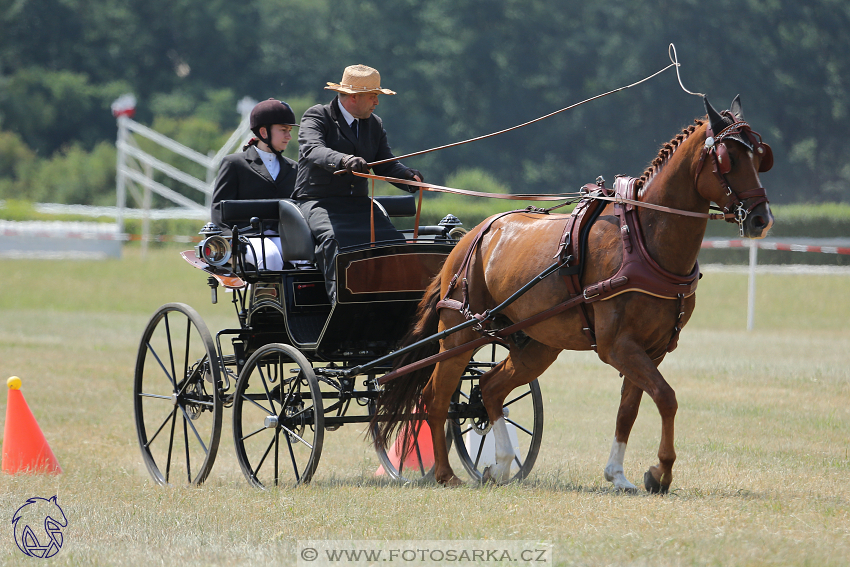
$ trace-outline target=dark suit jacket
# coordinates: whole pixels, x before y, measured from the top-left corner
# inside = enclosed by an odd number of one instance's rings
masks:
[[[211,221],[222,227],[221,214],[218,203],[224,200],[268,199],[279,199],[290,198],[294,190],[298,166],[296,162],[283,156],[280,171],[277,178],[273,180],[254,146],[250,146],[246,151],[226,156],[221,163],[212,198]]]
[[[303,114],[299,129],[299,151],[298,174],[293,199],[308,200],[327,197],[368,196],[368,180],[348,173],[336,176],[332,173],[342,168],[341,163],[346,154],[364,158],[367,162],[379,161],[393,157],[381,119],[373,114],[367,119],[360,120],[359,137],[356,136],[340,111],[338,97],[329,104],[313,106]],[[372,168],[377,175],[409,179],[408,168],[396,160]],[[410,190],[408,185],[396,185],[405,190]]]

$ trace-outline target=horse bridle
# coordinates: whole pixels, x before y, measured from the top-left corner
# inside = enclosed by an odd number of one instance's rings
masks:
[[[732,164],[726,145],[726,139],[735,140],[761,156],[758,172],[767,172],[773,166],[773,155],[770,146],[762,141],[761,135],[754,131],[746,121],[737,119],[728,109],[721,114],[733,120],[732,124],[728,125],[715,135],[710,124],[707,126],[705,143],[700,156],[695,178],[695,186],[706,160],[706,156],[710,156],[714,167],[713,171],[717,176],[728,197],[726,205],[721,207],[727,222],[734,222],[739,225],[740,235],[744,234],[743,224],[751,212],[760,204],[769,202],[764,187],[760,187],[736,193],[732,188],[726,176],[731,170]],[[749,207],[744,207],[744,201],[749,201]]]

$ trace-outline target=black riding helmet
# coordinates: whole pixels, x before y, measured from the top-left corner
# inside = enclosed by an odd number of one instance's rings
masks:
[[[285,102],[270,98],[257,104],[252,110],[250,116],[250,128],[256,137],[266,144],[274,151],[271,147],[270,131],[272,125],[277,124],[292,126],[298,126],[295,122],[295,116],[290,106]],[[265,127],[269,137],[264,137],[260,135],[260,127]]]

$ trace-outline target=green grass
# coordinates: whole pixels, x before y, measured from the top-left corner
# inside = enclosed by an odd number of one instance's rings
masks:
[[[620,385],[617,373],[589,353],[565,352],[542,379],[546,425],[541,454],[532,475],[522,483],[501,487],[396,486],[373,479],[378,460],[356,426],[327,433],[316,481],[310,486],[267,491],[252,490],[240,474],[230,440],[230,411],[225,412],[222,447],[208,483],[199,488],[154,486],[145,470],[135,436],[132,407],[132,372],[139,337],[151,313],[164,302],[181,301],[196,307],[213,331],[236,323],[223,292],[218,306],[211,305],[205,275],[184,262],[174,248],[152,249],[144,261],[129,247],[123,259],[97,262],[7,260],[0,302],[0,377],[21,376],[25,397],[65,471],[62,475],[0,475],[0,515],[8,519],[0,535],[0,565],[33,565],[15,546],[9,519],[28,497],[56,495],[69,519],[64,548],[50,565],[294,565],[298,539],[452,539],[533,540],[553,543],[557,565],[846,565],[850,552],[850,374],[847,355],[850,350],[850,277],[759,275],[755,332],[746,332],[746,275],[708,273],[700,283],[696,313],[682,334],[679,347],[661,365],[679,400],[673,493],[665,497],[613,493],[600,474],[610,449]],[[636,485],[656,457],[660,420],[654,405],[645,396],[626,456],[626,474]],[[5,416],[6,395],[0,394],[0,415]]]

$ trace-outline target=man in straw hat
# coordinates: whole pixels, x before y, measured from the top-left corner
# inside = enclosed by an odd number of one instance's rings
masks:
[[[339,248],[369,242],[371,238],[370,221],[371,213],[367,179],[353,175],[352,172],[368,173],[371,162],[391,160],[373,167],[376,174],[396,178],[423,181],[422,173],[394,160],[381,119],[373,114],[379,94],[394,95],[394,91],[381,87],[379,71],[364,65],[355,65],[345,68],[341,83],[327,83],[325,89],[337,92],[338,96],[328,104],[313,106],[302,115],[299,131],[299,169],[293,198],[297,200],[312,232],[316,245],[316,262],[324,273],[329,297],[334,302],[336,287],[335,258]],[[376,241],[404,239],[377,206],[374,217]],[[417,188],[413,186],[395,184],[399,188],[412,192]],[[341,169],[344,173],[335,175]]]

